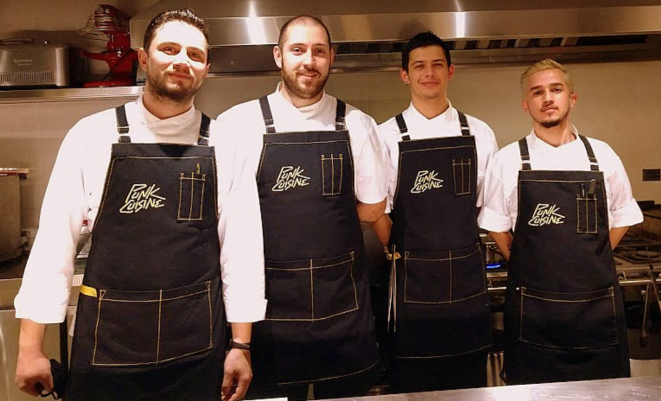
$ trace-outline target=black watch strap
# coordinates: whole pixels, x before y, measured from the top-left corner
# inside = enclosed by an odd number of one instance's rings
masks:
[[[229,343],[229,348],[232,349],[236,348],[237,349],[246,350],[250,351],[251,349],[250,343],[245,343],[237,342],[232,339],[231,339]]]

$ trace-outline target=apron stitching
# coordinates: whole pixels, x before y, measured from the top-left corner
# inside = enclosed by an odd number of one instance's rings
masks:
[[[158,365],[160,354],[160,349],[161,327],[161,322],[162,300],[162,290],[163,289],[159,290],[159,296],[158,317],[157,341],[156,358],[156,362]]]
[[[341,154],[339,155],[340,165],[340,170],[339,185],[338,194],[341,194],[342,189],[343,171],[343,155]]]
[[[322,194],[324,195],[328,195],[327,191],[326,190],[326,185],[325,178],[326,180],[325,171],[325,167],[324,169],[325,162],[324,164],[325,158],[323,154],[321,155],[321,159],[322,179]]]
[[[136,303],[149,303],[175,300],[189,297],[207,292],[207,290],[202,290],[193,293],[181,295],[179,296],[167,298],[148,300],[135,300],[117,299],[105,298],[104,300],[108,302],[113,302]],[[163,290],[158,290],[161,291]]]
[[[403,300],[404,303],[414,304],[429,305],[435,305],[450,304],[462,302],[471,299],[484,295],[487,291],[483,290],[482,292],[472,295],[459,299],[452,299],[448,301],[423,301]]]
[[[199,218],[196,220],[200,221],[203,220],[203,215],[204,201],[206,182],[204,178],[202,181],[202,188],[200,205]],[[206,175],[202,176],[205,177],[205,176]]]
[[[273,385],[288,385],[302,383],[312,383],[335,379],[348,377],[365,372],[375,367],[378,363],[378,357],[377,360],[366,368],[353,372],[347,374],[329,377],[320,378],[311,380],[306,380],[289,382],[275,383],[270,383]]]
[[[213,348],[213,315],[212,310],[211,289],[211,282],[207,280],[206,284],[207,288],[207,294],[209,309],[209,323],[210,331],[209,348]]]
[[[334,195],[335,195],[334,176],[334,156],[332,152],[330,157],[331,163],[331,194]]]
[[[326,320],[335,317],[349,313],[355,312],[360,309],[359,306],[352,309],[350,309],[330,315],[322,317],[309,319],[304,319],[290,318],[292,319],[284,318],[266,318],[265,320],[273,321],[290,322],[314,322]]]
[[[100,320],[100,316],[101,308],[103,297],[105,294],[105,290],[101,290],[100,295],[98,299],[97,314],[97,318],[95,328],[95,343],[92,358],[92,365],[96,364],[95,362],[96,358],[96,354],[98,343],[98,328]]]
[[[526,294],[525,297],[531,298],[538,299],[545,301],[560,303],[586,303],[600,299],[609,298],[613,298],[613,295],[604,295],[596,297],[583,300],[557,300],[549,298],[546,298],[538,296]]]
[[[493,345],[491,344],[484,346],[469,351],[458,353],[442,355],[426,356],[408,356],[396,355],[396,358],[401,359],[437,359],[457,356],[466,355],[478,352],[483,350],[488,349]]]
[[[183,172],[180,173],[179,186],[179,198],[178,196],[179,201],[178,210],[178,214],[177,219],[179,220],[183,220],[182,216],[181,218],[182,197],[183,186],[184,174]]]
[[[350,275],[354,292],[354,297],[356,308],[357,310],[359,306],[358,301],[357,290],[355,282],[353,275],[354,259],[354,253],[352,250],[351,255],[351,260]]]
[[[310,265],[309,269],[310,273],[310,279],[311,299],[311,314],[312,320],[315,320],[314,313],[314,305],[315,307],[314,298],[314,282],[312,266],[312,259],[310,259]]]
[[[155,362],[129,363],[94,363],[95,366],[117,366],[121,367],[126,366],[139,366],[156,365],[160,364],[174,360],[183,358],[192,355],[205,352],[213,347],[208,347],[203,349],[172,357],[160,360],[161,361]]]
[[[188,217],[188,221],[191,221],[193,218],[192,212],[193,212],[194,192],[194,186],[195,182],[194,178],[194,174],[195,173],[191,172],[191,182],[190,201],[189,212]]]

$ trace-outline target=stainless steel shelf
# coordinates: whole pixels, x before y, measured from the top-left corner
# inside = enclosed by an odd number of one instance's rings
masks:
[[[0,104],[13,103],[31,103],[84,100],[104,98],[136,98],[142,94],[144,90],[144,86],[124,86],[120,87],[77,88],[39,89],[32,89],[10,90],[4,89],[0,90]]]

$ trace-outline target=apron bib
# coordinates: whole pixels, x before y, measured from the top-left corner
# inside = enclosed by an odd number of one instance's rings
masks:
[[[465,115],[459,112],[462,136],[414,140],[410,140],[402,114],[396,117],[402,137],[399,147],[399,165],[397,189],[394,197],[393,226],[390,242],[399,257],[391,272],[391,295],[394,306],[395,322],[392,326],[396,357],[401,359],[440,358],[465,355],[481,351],[485,353],[491,344],[491,330],[489,300],[486,285],[486,276],[476,223],[477,161],[475,138],[471,136]]]
[[[72,352],[71,374],[67,394],[69,400],[217,400],[223,373],[225,324],[220,277],[216,164],[213,148],[206,146],[192,146],[168,144],[131,144],[124,106],[116,108],[120,136],[119,143],[113,145],[103,196],[93,234],[93,240],[80,293]],[[203,116],[198,145],[207,145],[209,117]]]
[[[518,141],[523,163],[518,179],[519,211],[508,270],[505,310],[505,356],[504,371],[508,384],[516,384],[629,377],[628,345],[623,303],[610,245],[606,195],[603,174],[599,169],[593,150],[585,137],[578,136],[585,146],[591,165],[591,171],[533,171],[530,167],[530,156],[525,138]]]
[[[265,320],[254,325],[252,342],[254,379],[255,383],[264,385],[306,383],[349,376],[369,370],[378,361],[372,311],[370,304],[367,272],[363,265],[363,241],[356,208],[353,161],[349,136],[344,124],[345,104],[338,100],[336,131],[323,131],[276,133],[268,101],[265,97],[259,100],[267,128],[257,177],[264,232],[266,293],[268,303]]]

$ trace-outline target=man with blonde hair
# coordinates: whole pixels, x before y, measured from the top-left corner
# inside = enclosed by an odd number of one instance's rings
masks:
[[[569,114],[578,101],[571,80],[564,67],[552,60],[544,60],[528,68],[522,75],[522,107],[533,119],[533,129],[528,136],[503,148],[492,159],[485,178],[484,205],[478,219],[479,226],[490,231],[500,249],[509,262],[505,312],[505,360],[504,371],[508,384],[597,379],[629,376],[628,345],[622,297],[615,272],[612,251],[630,226],[642,222],[642,214],[633,196],[627,175],[620,159],[606,143],[579,135],[577,129],[569,121]]]

